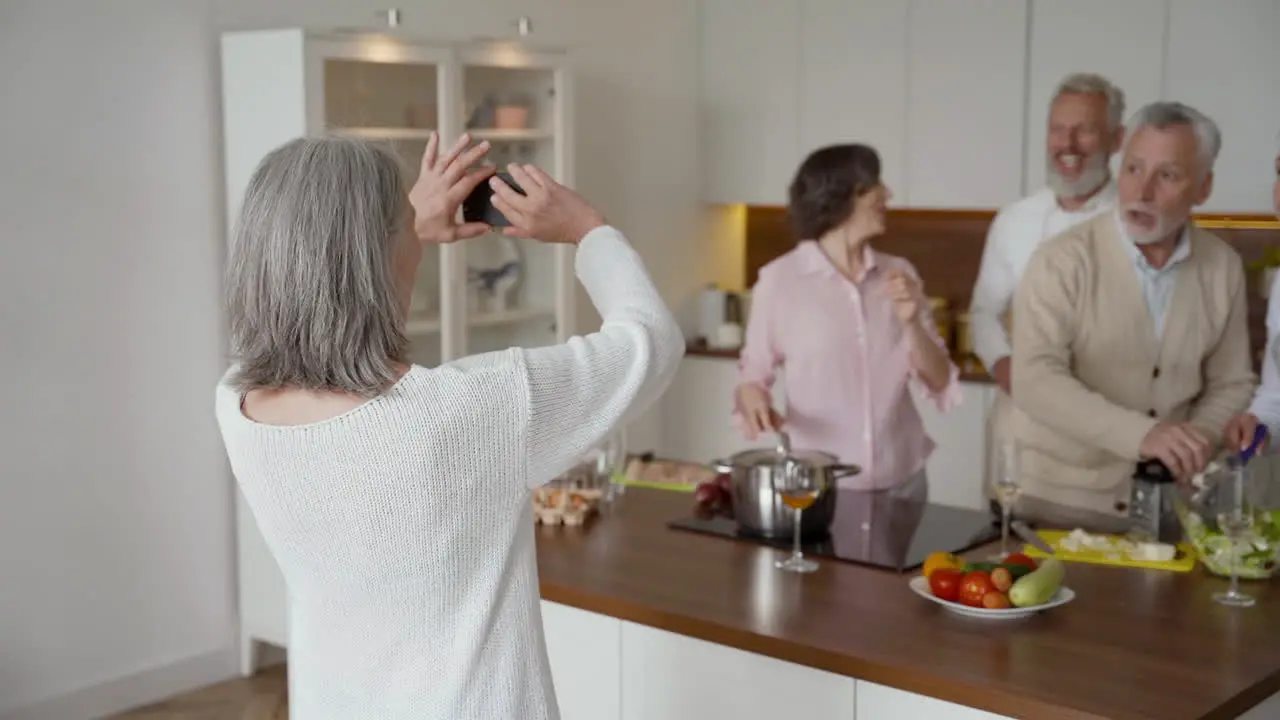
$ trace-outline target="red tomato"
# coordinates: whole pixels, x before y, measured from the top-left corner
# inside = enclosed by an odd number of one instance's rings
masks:
[[[971,571],[962,577],[958,600],[962,604],[974,607],[982,607],[984,598],[986,594],[995,590],[988,573],[983,571]]]
[[[1033,570],[1038,567],[1034,559],[1022,553],[1013,553],[1000,562],[1005,565],[1014,564],[1018,564],[1026,566]]]
[[[956,603],[958,597],[963,574],[960,570],[940,568],[933,571],[928,577],[931,591],[938,598]]]

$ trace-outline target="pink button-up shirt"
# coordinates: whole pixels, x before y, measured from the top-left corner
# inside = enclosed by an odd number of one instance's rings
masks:
[[[911,342],[884,289],[886,269],[898,268],[919,279],[914,268],[906,259],[865,248],[863,274],[854,282],[842,275],[815,241],[803,241],[793,250],[762,268],[752,293],[750,318],[739,365],[741,382],[771,388],[778,368],[784,368],[786,392],[785,428],[795,449],[822,450],[863,468],[861,474],[841,481],[842,488],[885,489],[900,485],[922,468],[935,445],[926,433],[908,386],[913,380],[944,413],[961,401],[957,367],[952,363],[948,382],[941,392],[932,392],[917,375],[910,357]],[[919,314],[931,337],[943,346],[926,306]]]

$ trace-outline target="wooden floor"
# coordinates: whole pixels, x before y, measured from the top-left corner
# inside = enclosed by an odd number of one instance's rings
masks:
[[[234,680],[199,690],[111,718],[113,720],[287,720],[288,716],[286,674],[282,664],[261,671],[251,678]]]

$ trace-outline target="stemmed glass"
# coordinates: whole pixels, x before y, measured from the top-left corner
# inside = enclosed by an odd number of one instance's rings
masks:
[[[813,505],[824,489],[821,474],[813,471],[792,459],[784,459],[779,462],[777,477],[774,482],[774,489],[782,502],[794,511],[793,532],[793,550],[788,558],[776,562],[775,567],[788,572],[807,573],[815,571],[818,567],[818,562],[805,558],[801,550],[801,521],[803,511]]]
[[[1238,573],[1242,555],[1240,547],[1250,539],[1256,509],[1252,500],[1253,487],[1246,476],[1244,467],[1237,465],[1230,468],[1218,492],[1225,493],[1225,497],[1220,496],[1220,502],[1216,519],[1220,529],[1231,544],[1231,565],[1230,584],[1227,591],[1215,593],[1212,597],[1215,602],[1232,607],[1251,607],[1257,602],[1252,596],[1238,591]]]
[[[1000,553],[991,559],[1002,560],[1009,556],[1008,538],[1011,512],[1021,491],[1018,474],[1018,448],[1015,440],[1010,439],[999,444],[992,482],[992,492],[1001,509],[1001,544]]]
[[[621,499],[625,493],[626,487],[622,477],[625,472],[627,459],[627,447],[625,429],[619,428],[605,439],[604,443],[598,450],[595,458],[597,477],[605,479],[606,487],[604,502],[609,504]]]

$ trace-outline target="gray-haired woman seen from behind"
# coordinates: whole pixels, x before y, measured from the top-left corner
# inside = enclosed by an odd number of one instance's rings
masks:
[[[655,400],[668,386],[684,350],[683,336],[631,247],[584,199],[530,165],[509,168],[527,195],[518,194],[486,168],[472,169],[489,150],[464,136],[445,154],[434,134],[428,143],[418,181],[407,193],[396,158],[383,148],[350,138],[297,139],[266,155],[249,182],[230,252],[227,286],[234,363],[217,387],[216,411],[232,470],[289,587],[290,714],[296,720],[558,718],[542,633],[530,494]],[[495,352],[428,369],[407,362],[404,322],[423,244],[455,242],[492,229],[454,221],[461,202],[480,182],[494,184],[496,205],[512,223],[509,235],[576,245],[576,272],[603,319],[601,330],[556,346]]]

